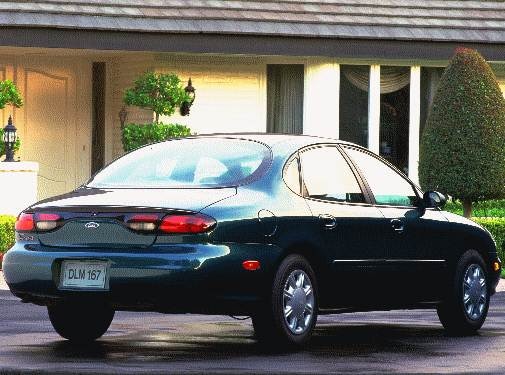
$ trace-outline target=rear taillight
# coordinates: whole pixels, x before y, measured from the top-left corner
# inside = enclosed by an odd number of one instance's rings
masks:
[[[131,229],[135,231],[148,232],[152,232],[156,230],[159,220],[159,215],[155,214],[134,214],[126,220],[126,225]]]
[[[192,234],[203,233],[209,231],[216,225],[216,221],[211,217],[201,214],[180,214],[176,215],[168,215],[163,218],[159,227],[159,234]]]
[[[61,216],[57,214],[47,213],[36,213],[35,216],[35,226],[38,231],[49,231],[54,229],[58,227],[62,221],[62,217]]]
[[[34,229],[34,215],[30,213],[24,213],[20,214],[15,224],[15,230],[19,232],[28,231],[33,231]]]

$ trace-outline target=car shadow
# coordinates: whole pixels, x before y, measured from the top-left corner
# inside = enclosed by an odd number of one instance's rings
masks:
[[[210,360],[218,360],[244,357],[265,356],[269,357],[297,355],[303,353],[313,356],[331,356],[346,357],[367,356],[377,353],[413,353],[417,356],[443,356],[443,346],[449,341],[468,340],[468,338],[457,338],[446,336],[442,328],[436,327],[367,323],[336,325],[325,324],[316,328],[313,338],[303,349],[284,349],[259,343],[254,338],[251,326],[243,324],[228,324],[218,323],[211,326],[209,322],[210,332],[187,335],[183,332],[156,332],[151,330],[125,334],[116,332],[90,344],[77,344],[64,340],[53,341],[42,345],[23,347],[23,354],[40,360],[57,361],[91,361],[162,362]]]

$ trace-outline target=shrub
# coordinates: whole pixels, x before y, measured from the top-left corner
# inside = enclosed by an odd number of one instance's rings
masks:
[[[189,128],[183,125],[177,124],[172,124],[155,123],[151,124],[129,124],[124,127],[122,133],[122,139],[124,151],[128,152],[138,148],[144,145],[169,139],[171,138],[180,137],[191,135],[191,132]]]
[[[154,111],[155,115],[155,123],[159,123],[159,116],[164,115],[171,116],[175,111],[179,107],[185,102],[190,100],[189,94],[185,91],[178,76],[174,74],[162,74],[151,72],[146,72],[137,79],[134,83],[134,87],[126,90],[123,100],[125,104],[136,106]]]
[[[15,231],[14,227],[16,219],[15,217],[11,216],[4,215],[0,215],[0,253],[4,253],[14,244],[15,240]]]
[[[419,176],[422,187],[426,190],[438,190],[463,201],[464,216],[471,217],[472,202],[505,197],[505,102],[493,72],[490,67],[477,51],[459,47],[442,76],[422,135],[420,149]]]

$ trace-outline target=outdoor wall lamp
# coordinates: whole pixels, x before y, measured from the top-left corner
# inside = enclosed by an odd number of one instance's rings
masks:
[[[180,112],[182,116],[186,116],[189,115],[190,111],[190,107],[191,107],[195,99],[196,94],[195,93],[195,88],[193,87],[191,77],[190,79],[189,77],[187,86],[184,89],[186,93],[187,93],[189,97],[189,101],[186,101],[182,103],[180,108]]]
[[[123,106],[119,112],[119,116],[121,129],[123,129],[127,118],[128,113],[127,112],[124,106]]]
[[[8,123],[4,128],[3,139],[4,144],[5,148],[5,154],[6,156],[4,162],[14,162],[14,148],[17,137],[17,128],[13,125],[11,116],[9,116]]]

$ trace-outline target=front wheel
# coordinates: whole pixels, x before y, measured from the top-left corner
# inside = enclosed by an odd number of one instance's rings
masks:
[[[314,272],[306,259],[299,255],[290,255],[281,263],[274,279],[271,297],[271,305],[264,306],[252,316],[252,320],[255,334],[259,341],[269,344],[294,345],[302,345],[310,339],[317,320],[317,287]]]
[[[469,335],[475,333],[483,324],[487,316],[489,304],[489,296],[488,275],[486,266],[480,254],[476,251],[470,250],[462,255],[457,264],[453,281],[446,299],[437,309],[438,315],[442,324],[449,334],[458,335]]]
[[[59,303],[55,305],[51,305],[47,307],[50,320],[56,332],[61,336],[71,341],[78,342],[91,342],[102,336],[108,329],[114,316],[114,310],[104,305]]]

